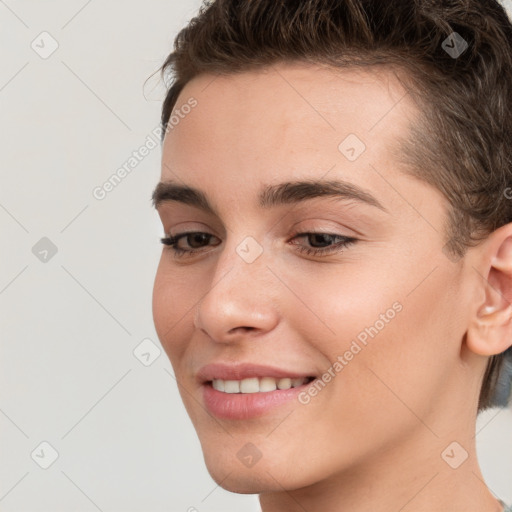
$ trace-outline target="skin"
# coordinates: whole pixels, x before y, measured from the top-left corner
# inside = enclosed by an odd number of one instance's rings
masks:
[[[157,206],[165,233],[177,234],[191,230],[215,235],[196,255],[175,260],[170,248],[164,246],[154,285],[153,311],[156,330],[173,367],[182,399],[199,437],[209,474],[224,489],[240,493],[258,493],[263,512],[316,510],[362,512],[502,511],[502,507],[486,486],[477,461],[474,436],[478,395],[488,357],[506,350],[511,340],[512,258],[512,224],[500,228],[458,262],[447,257],[442,249],[447,202],[437,190],[407,175],[392,150],[400,137],[406,137],[411,123],[420,113],[393,73],[389,69],[337,70],[306,64],[289,63],[229,76],[200,75],[184,87],[175,109],[196,97],[198,106],[167,133],[163,147],[161,181],[172,179],[202,190],[218,211],[218,217],[172,200]],[[268,414],[252,420],[219,420],[206,413],[195,374],[200,367],[214,360],[256,362],[321,376],[349,347],[358,334],[377,320],[397,301],[403,309],[306,405],[293,401]],[[263,185],[308,178],[344,179],[369,191],[387,211],[361,202],[320,197],[298,205],[282,205],[265,211],[258,206],[257,195]],[[314,247],[315,240],[294,233],[321,232],[356,237],[359,241],[330,256],[309,256],[299,252],[297,246]],[[366,150],[352,163],[337,148],[350,132],[365,142]],[[247,235],[256,239],[264,251],[249,265],[235,250]],[[245,467],[235,454],[247,443],[253,443],[263,456],[253,467]],[[453,441],[461,445],[452,452],[455,458],[469,457],[455,470],[441,456]],[[191,249],[184,238],[179,247]]]

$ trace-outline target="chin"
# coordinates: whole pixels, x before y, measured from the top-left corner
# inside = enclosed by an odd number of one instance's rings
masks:
[[[203,445],[204,460],[208,471],[213,480],[221,487],[227,491],[242,494],[256,494],[273,491],[292,490],[311,485],[315,480],[314,475],[309,471],[307,466],[293,467],[279,453],[274,450],[272,458],[263,455],[254,465],[246,465],[243,461],[243,454],[252,452],[249,448],[238,457],[238,449],[231,450],[229,443],[217,444],[212,447]]]
[[[230,492],[241,494],[258,494],[263,492],[276,491],[282,491],[284,486],[285,489],[290,489],[287,482],[282,482],[278,474],[276,478],[267,473],[264,467],[254,468],[240,468],[233,464],[229,466],[224,466],[217,461],[210,461],[205,456],[205,461],[208,472],[214,481],[222,488]],[[290,488],[296,488],[300,486],[293,486]]]
[[[234,472],[227,476],[225,471],[222,473],[218,473],[213,470],[207,465],[208,471],[213,480],[221,487],[227,491],[240,494],[257,494],[268,491],[275,491],[282,490],[274,481],[273,484],[261,477],[257,474],[249,472],[244,472],[244,474]]]
[[[270,476],[267,472],[268,461],[264,461],[263,457],[256,461],[257,455],[255,452],[253,459],[245,462],[243,458],[244,452],[239,456],[237,456],[238,448],[234,448],[228,441],[226,443],[202,444],[203,453],[205,464],[210,475],[215,482],[221,487],[228,491],[243,494],[256,494],[267,488],[268,488]],[[246,453],[250,454],[250,450]]]

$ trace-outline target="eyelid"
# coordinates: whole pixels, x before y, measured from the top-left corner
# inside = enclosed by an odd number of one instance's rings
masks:
[[[360,226],[366,231],[368,224],[368,218],[366,214],[362,215],[358,210],[352,213],[344,206],[337,203],[333,206],[327,198],[315,198],[323,202],[313,208],[304,204],[290,208],[290,213],[282,214],[277,218],[268,217],[268,227],[263,229],[265,233],[295,230],[297,224],[307,223],[306,229],[316,231],[319,222],[324,228],[326,224],[334,226],[325,229],[343,229],[349,236],[353,235],[364,238],[369,235],[356,228]],[[190,226],[204,226],[197,230],[201,231],[205,226],[207,231],[219,237],[225,236],[227,232],[232,232],[222,220],[208,215],[188,205],[179,205],[184,209],[168,210],[164,213],[163,207],[172,205],[163,204],[159,213],[163,224],[172,225],[176,228],[183,225]],[[289,214],[297,220],[288,223]],[[314,223],[310,228],[309,222]],[[198,220],[189,220],[193,218]]]
[[[338,223],[334,227],[326,226],[326,219],[308,218],[296,222],[290,227],[285,228],[282,233],[287,232],[287,237],[292,238],[300,234],[308,234],[315,233],[338,236],[348,238],[356,238],[363,241],[365,237],[356,230]],[[183,234],[196,233],[206,233],[222,241],[222,237],[216,234],[216,230],[206,227],[206,224],[194,222],[182,222],[173,227],[168,230],[164,230],[164,236],[168,238],[174,238]],[[316,221],[317,225],[310,225],[302,226],[303,222]],[[184,224],[187,225],[175,232],[175,228]],[[319,222],[323,222],[323,225],[318,226]],[[295,226],[301,225],[300,229]],[[279,239],[281,237],[276,234]],[[272,227],[271,231],[275,230]]]
[[[315,218],[302,219],[292,224],[288,230],[295,234],[305,232],[309,233],[313,232],[343,236],[351,238],[365,239],[365,235],[358,230],[336,221],[314,217]]]
[[[166,230],[164,226],[164,232],[165,236],[172,236],[177,236],[184,233],[197,232],[201,232],[210,234],[213,236],[219,237],[216,229],[211,228],[208,224],[200,222],[194,221],[183,221],[173,225],[173,227]],[[173,235],[172,232],[176,233]]]
[[[341,253],[345,249],[357,243],[360,239],[331,232],[316,231],[312,231],[299,231],[294,234],[287,243],[296,246],[297,253],[304,254],[318,258],[327,258]],[[179,247],[178,242],[182,239],[187,239],[188,236],[198,234],[207,235],[209,242],[212,238],[217,238],[220,242],[212,246],[215,247],[219,245],[223,242],[216,236],[206,232],[190,231],[184,231],[168,238],[162,238],[161,242],[169,247],[169,249],[173,252],[176,259],[181,259],[211,252],[201,247],[199,248],[185,249]],[[333,238],[342,240],[329,246],[325,247],[308,247],[292,242],[299,238],[306,238],[316,235],[326,235]]]

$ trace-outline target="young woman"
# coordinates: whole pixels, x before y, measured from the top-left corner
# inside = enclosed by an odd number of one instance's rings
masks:
[[[152,197],[165,229],[164,248],[155,281],[153,307],[156,330],[173,366],[185,407],[199,436],[208,470],[219,486],[237,493],[258,493],[263,512],[291,511],[468,512],[503,512],[507,505],[485,485],[475,452],[475,421],[480,410],[509,404],[512,356],[512,26],[503,7],[494,0],[410,1],[352,0],[217,0],[206,5],[180,34],[161,71],[172,78],[162,111],[162,177]]]

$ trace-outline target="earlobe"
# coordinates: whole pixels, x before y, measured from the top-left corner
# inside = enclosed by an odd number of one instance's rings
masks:
[[[496,307],[495,306],[485,305],[479,310],[478,315],[481,316],[487,316],[495,312],[496,311]]]
[[[495,305],[484,304],[475,315],[467,333],[466,342],[471,351],[479,355],[490,356],[501,353],[511,346],[512,342],[512,303],[504,307],[498,307]]]

